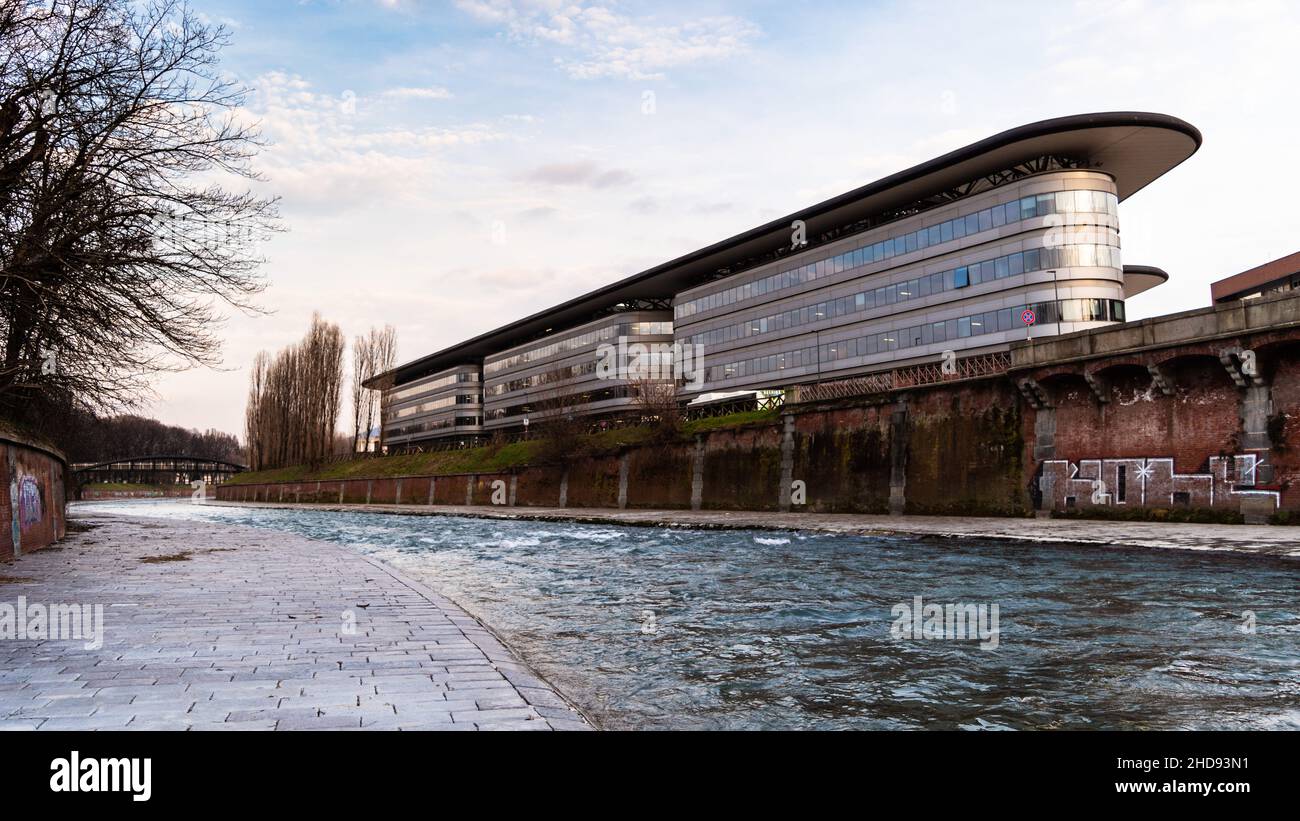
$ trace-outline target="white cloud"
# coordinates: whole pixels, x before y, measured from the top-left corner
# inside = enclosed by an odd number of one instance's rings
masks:
[[[577,57],[557,56],[556,63],[575,79],[619,78],[633,80],[662,78],[665,70],[726,59],[745,53],[761,32],[756,24],[733,16],[702,17],[675,23],[661,23],[652,18],[636,18],[613,11],[604,6],[539,0],[457,0],[456,5],[480,21],[502,27],[511,37],[521,41],[559,46],[576,52]]]
[[[453,95],[448,89],[441,87],[404,87],[388,89],[382,92],[382,96],[390,98],[426,100],[442,100],[451,99]]]
[[[490,126],[474,123],[446,127],[391,124],[374,114],[374,100],[346,91],[336,96],[319,93],[301,77],[275,72],[260,76],[253,84],[256,90],[242,116],[259,122],[271,145],[258,162],[276,192],[284,197],[286,211],[336,212],[378,201],[390,202],[422,195],[447,163],[442,154],[453,148],[470,147],[503,139],[506,135]],[[390,89],[379,96],[393,96],[391,92],[424,91],[428,89]]]

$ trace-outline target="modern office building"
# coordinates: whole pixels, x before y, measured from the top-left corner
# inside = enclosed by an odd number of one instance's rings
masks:
[[[703,379],[679,380],[678,395],[682,402],[711,393],[782,388],[855,376],[938,359],[946,350],[962,356],[1004,350],[1016,339],[1065,333],[1125,320],[1124,300],[1168,279],[1160,269],[1122,264],[1119,204],[1195,153],[1202,140],[1194,126],[1165,114],[1107,113],[1058,118],[1012,129],[691,253],[393,370],[394,395],[453,366],[482,367],[486,396],[484,430],[519,427],[544,395],[567,402],[573,413],[600,415],[620,412],[634,403],[627,384],[595,372],[595,349],[625,327],[639,329],[638,336],[703,347]],[[411,434],[408,442],[456,433],[452,429]],[[386,420],[386,431],[403,427],[395,420]]]
[[[483,401],[481,373],[478,364],[463,364],[434,372],[427,376],[398,385],[384,393],[383,423],[385,444],[390,447],[401,447],[413,442],[450,436],[471,437],[483,432]]]
[[[552,334],[484,358],[485,431],[520,426],[524,419],[544,422],[548,416],[576,413],[594,417],[634,413],[648,377],[640,377],[636,362],[629,362],[628,348],[634,345],[673,345],[673,328],[671,311],[620,311],[562,333]],[[605,352],[610,371],[603,373],[601,352]],[[645,369],[650,373],[662,373],[654,369]]]
[[[1300,251],[1218,281],[1211,283],[1212,302],[1218,304],[1261,297],[1267,295],[1300,289]]]

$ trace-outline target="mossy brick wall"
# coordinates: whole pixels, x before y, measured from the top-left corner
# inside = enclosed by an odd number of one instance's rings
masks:
[[[1164,395],[1141,362],[1119,358],[1101,371],[1109,401],[1099,403],[1078,368],[1048,373],[1038,380],[1051,402],[1055,424],[1050,461],[1035,461],[1034,432],[1039,413],[1024,400],[1011,379],[999,378],[914,389],[883,404],[845,402],[835,407],[793,408],[792,478],[807,483],[807,504],[794,511],[885,513],[890,489],[892,413],[905,406],[905,511],[912,514],[1026,515],[1034,508],[1034,485],[1047,465],[1065,482],[1082,461],[1173,459],[1176,482],[1198,482],[1212,458],[1239,454],[1243,395],[1214,356],[1188,354],[1162,363],[1174,387],[1174,395]],[[702,507],[715,510],[776,510],[781,497],[784,420],[703,433]],[[1300,342],[1287,342],[1262,354],[1274,409],[1268,424],[1273,447],[1265,456],[1276,477],[1267,490],[1281,491],[1281,510],[1300,511]],[[689,508],[696,456],[694,441],[633,447],[627,450],[627,505],[636,508]],[[567,506],[616,508],[619,498],[620,453],[575,459],[568,465]],[[218,487],[218,497],[240,500],[337,502],[341,483],[345,502],[365,503],[367,479],[298,484]],[[558,506],[563,466],[535,466],[517,472],[516,505]],[[464,505],[467,475],[452,475],[436,478],[434,502],[443,505]],[[403,479],[402,502],[424,505],[428,499],[427,477]],[[484,474],[475,478],[474,504],[489,505],[493,479],[511,480],[509,474]],[[375,479],[372,502],[391,503],[396,489],[394,479]],[[1063,506],[1056,497],[1082,499],[1087,488],[1053,491],[1051,507]],[[1238,505],[1236,494],[1215,495],[1215,507]],[[1170,497],[1161,484],[1158,497]]]
[[[374,479],[370,489],[372,503],[380,504],[385,503],[392,504],[396,497],[396,479]]]
[[[691,504],[694,444],[673,443],[657,446],[649,446],[632,449],[627,453],[628,467],[627,506],[633,508],[689,508]]]
[[[507,474],[478,474],[473,477],[474,486],[472,504],[481,505],[498,504],[493,498],[499,487],[500,492],[496,497],[502,500],[502,504],[508,504],[510,499],[510,492],[511,476]],[[501,482],[500,486],[494,486],[496,482]]]
[[[429,500],[429,493],[432,477],[409,477],[403,480],[401,495],[401,502],[405,504],[427,504]]]
[[[435,479],[435,487],[434,496],[435,504],[444,505],[464,505],[466,496],[466,487],[471,477],[463,475],[455,475],[451,476],[440,476]]]
[[[794,453],[792,479],[805,481],[808,504],[793,509],[817,512],[887,513],[890,493],[890,405],[848,408],[794,415]]]
[[[1016,388],[1006,379],[958,384],[945,389],[917,390],[908,396],[906,483],[906,512],[910,514],[965,515],[1024,515],[1031,509],[1025,465],[1025,429]]]
[[[1209,457],[1236,453],[1239,425],[1239,392],[1218,360],[1207,356],[1175,361],[1163,366],[1172,379],[1176,391],[1169,397],[1154,385],[1144,367],[1120,366],[1101,372],[1108,385],[1109,402],[1100,403],[1080,377],[1065,376],[1044,381],[1056,409],[1055,457],[1073,462],[1086,459],[1173,458],[1176,473],[1206,471]]]
[[[1270,419],[1269,430],[1272,447],[1271,459],[1274,466],[1275,483],[1282,488],[1280,510],[1300,511],[1300,344],[1286,346],[1289,355],[1277,357],[1277,364],[1273,373],[1268,374],[1272,391],[1274,412]]]
[[[618,501],[620,463],[619,456],[608,456],[584,458],[573,461],[569,467],[567,507],[617,507]]]
[[[517,475],[516,504],[524,506],[554,507],[558,505],[563,468],[555,466],[539,466],[522,469]]]
[[[782,422],[773,425],[735,430],[712,431],[705,439],[704,454],[702,508],[707,509],[754,510],[774,510],[779,508],[779,494],[781,478],[781,454]]]

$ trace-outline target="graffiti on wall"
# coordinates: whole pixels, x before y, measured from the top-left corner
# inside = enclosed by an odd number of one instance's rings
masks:
[[[1209,458],[1208,472],[1180,474],[1175,472],[1173,459],[1168,457],[1067,460],[1049,460],[1042,463],[1039,488],[1048,507],[1058,509],[1091,506],[1103,506],[1236,508],[1242,497],[1257,497],[1272,501],[1275,510],[1280,502],[1280,491],[1264,487],[1268,466],[1258,454],[1238,454],[1231,456]]]
[[[25,531],[32,526],[42,522],[44,515],[44,507],[40,485],[32,475],[21,475],[18,481],[18,507],[20,528]]]

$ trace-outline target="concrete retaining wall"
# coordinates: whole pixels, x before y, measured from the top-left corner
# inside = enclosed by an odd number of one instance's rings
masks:
[[[1267,450],[1242,450],[1241,394],[1213,361],[1190,360],[1167,369],[1176,387],[1171,395],[1154,388],[1143,370],[1120,370],[1110,376],[1107,401],[1101,404],[1085,380],[1062,375],[1042,381],[1051,406],[1033,407],[1007,377],[911,390],[899,395],[819,407],[797,407],[773,423],[709,432],[692,441],[629,448],[622,452],[497,473],[252,485],[230,484],[216,488],[218,499],[240,501],[600,507],[1026,516],[1037,510],[1064,512],[1105,507],[1118,516],[1179,507],[1260,520],[1280,511],[1300,511],[1300,361],[1279,368],[1272,392],[1272,446]]]

